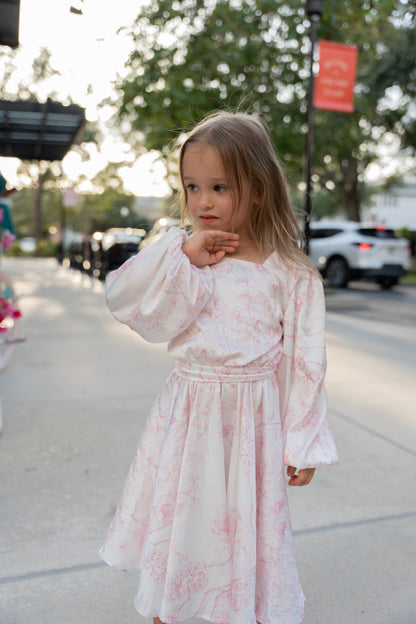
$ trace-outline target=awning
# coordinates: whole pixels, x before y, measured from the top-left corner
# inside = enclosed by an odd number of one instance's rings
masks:
[[[34,160],[61,161],[70,148],[83,132],[86,122],[84,109],[76,105],[65,106],[59,103],[48,100],[44,103],[25,101],[0,101],[0,156],[15,157],[24,160]]]
[[[17,48],[19,44],[19,24],[20,0],[0,0],[0,45],[5,45],[13,48]]]

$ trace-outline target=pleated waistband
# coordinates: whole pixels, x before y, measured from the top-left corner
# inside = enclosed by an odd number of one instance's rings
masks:
[[[224,366],[214,367],[185,364],[181,362],[176,362],[174,371],[180,376],[190,381],[213,382],[247,382],[260,380],[270,378],[275,374],[275,368],[272,366],[256,366],[240,367]]]

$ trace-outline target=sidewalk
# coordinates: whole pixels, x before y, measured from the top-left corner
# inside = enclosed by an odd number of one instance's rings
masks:
[[[2,503],[0,517],[0,623],[7,624],[138,624],[148,621],[136,614],[133,603],[137,582],[137,574],[120,572],[104,565],[97,554],[111,519],[142,427],[155,397],[173,364],[164,345],[149,345],[112,319],[104,304],[102,284],[78,273],[58,266],[54,260],[26,259],[6,259],[5,267],[20,291],[26,343],[18,345],[10,366],[0,375],[0,392],[3,414],[3,429],[0,439],[0,493]],[[320,469],[310,487],[290,489],[290,499],[299,571],[307,600],[304,624],[414,624],[416,620],[415,567],[416,544],[415,457],[406,428],[391,436],[387,419],[380,421],[380,428],[357,404],[353,411],[341,391],[342,382],[333,374],[327,386],[332,399],[329,417],[340,450],[341,466]],[[343,343],[330,333],[331,362],[347,361]],[[409,433],[415,434],[416,422],[408,417]],[[354,387],[350,399],[354,403]]]

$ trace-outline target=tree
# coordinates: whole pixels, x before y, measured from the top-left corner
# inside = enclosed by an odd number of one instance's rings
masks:
[[[78,205],[65,208],[65,220],[71,229],[83,234],[88,235],[96,231],[103,231],[111,227],[143,227],[149,230],[151,224],[146,215],[138,214],[135,209],[135,196],[124,190],[123,183],[118,174],[119,163],[110,163],[93,178],[92,183],[98,192],[94,193],[78,193]],[[23,189],[11,196],[15,223],[17,230],[21,236],[33,234],[33,213],[31,203],[34,197],[40,197],[42,208],[42,216],[41,227],[42,235],[54,230],[60,230],[62,223],[62,191],[59,187],[60,179],[60,173],[57,169],[54,176],[53,167],[40,174],[44,177],[40,194],[33,194],[33,189],[28,187]],[[128,208],[127,216],[123,214],[122,208]]]
[[[145,216],[137,214],[134,209],[135,196],[124,189],[123,183],[118,173],[121,163],[114,163],[110,162],[100,171],[94,177],[91,182],[97,193],[85,193],[79,194],[79,205],[71,211],[71,222],[78,231],[89,234],[97,230],[103,231],[111,227],[138,227],[143,224],[148,225],[148,221]],[[123,207],[128,209],[127,216],[123,216]]]
[[[233,2],[192,0],[151,2],[141,10],[131,30],[135,46],[128,62],[129,71],[120,83],[119,118],[128,122],[128,140],[140,148],[157,149],[169,162],[171,141],[191,125],[213,110],[240,107],[258,111],[269,125],[278,152],[295,186],[302,181],[305,142],[309,39],[304,1],[237,0]],[[326,0],[319,32],[320,38],[358,45],[360,49],[355,114],[347,114],[316,111],[314,171],[313,181],[316,191],[329,192],[334,202],[344,206],[349,218],[358,219],[364,172],[368,165],[377,158],[376,150],[379,132],[388,116],[380,108],[390,84],[387,71],[376,81],[375,76],[381,62],[388,59],[393,46],[397,46],[398,54],[409,35],[409,2],[405,0],[369,0],[365,2]],[[411,112],[410,98],[396,114],[400,124]],[[391,107],[387,106],[390,114],[389,132],[400,132]],[[399,69],[404,82],[408,66]],[[173,189],[177,182],[171,177]]]
[[[391,123],[386,126],[386,120],[393,112],[386,103],[385,94],[395,82],[388,79],[376,81],[374,78],[400,39],[403,45],[410,27],[408,17],[410,3],[406,0],[399,2],[384,0],[373,2],[356,3],[351,1],[338,6],[338,14],[332,11],[332,3],[326,2],[321,27],[321,38],[358,45],[359,49],[359,58],[355,99],[356,112],[351,115],[317,110],[316,121],[318,138],[316,147],[315,170],[319,177],[319,188],[333,187],[338,197],[342,199],[347,215],[354,220],[360,220],[360,205],[364,190],[364,176],[367,166],[378,158],[377,151],[380,139],[389,130],[399,138],[401,131],[398,125]],[[403,120],[412,111],[410,99],[395,116]],[[397,66],[395,79],[406,80],[409,76],[406,68]]]
[[[403,8],[400,22],[405,25],[393,32],[392,42],[388,50],[382,57],[373,72],[369,82],[370,89],[380,93],[384,93],[384,98],[379,101],[377,124],[384,130],[391,131],[399,138],[402,148],[414,152],[416,144],[416,116],[414,106],[416,95],[416,5],[413,1]]]
[[[56,93],[49,86],[49,80],[61,74],[51,66],[51,54],[48,49],[42,48],[38,56],[32,60],[32,72],[16,80],[18,73],[18,51],[9,51],[0,55],[0,60],[4,66],[0,83],[0,93],[2,98],[12,101],[19,100],[39,101],[39,90],[46,91],[48,98],[57,99]],[[23,185],[30,188],[30,201],[32,216],[32,223],[29,232],[27,231],[26,210],[21,221],[25,222],[23,232],[34,234],[38,241],[42,239],[46,230],[43,216],[43,199],[47,196],[44,192],[46,187],[57,189],[60,197],[60,186],[68,186],[69,182],[65,177],[58,163],[43,160],[37,161],[22,161],[18,169],[18,173]],[[89,158],[88,154],[83,147],[84,143],[97,141],[98,131],[94,124],[88,124],[78,146],[75,146],[82,158]],[[14,197],[13,204],[18,207],[21,203]],[[70,98],[66,98],[70,104]]]

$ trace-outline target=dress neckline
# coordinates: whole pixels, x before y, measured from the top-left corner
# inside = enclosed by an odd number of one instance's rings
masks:
[[[232,260],[236,262],[242,262],[248,264],[252,264],[256,266],[264,267],[269,261],[272,257],[275,252],[273,251],[266,259],[264,262],[256,262],[239,258],[233,257],[232,255],[226,256],[221,260],[227,259]]]

